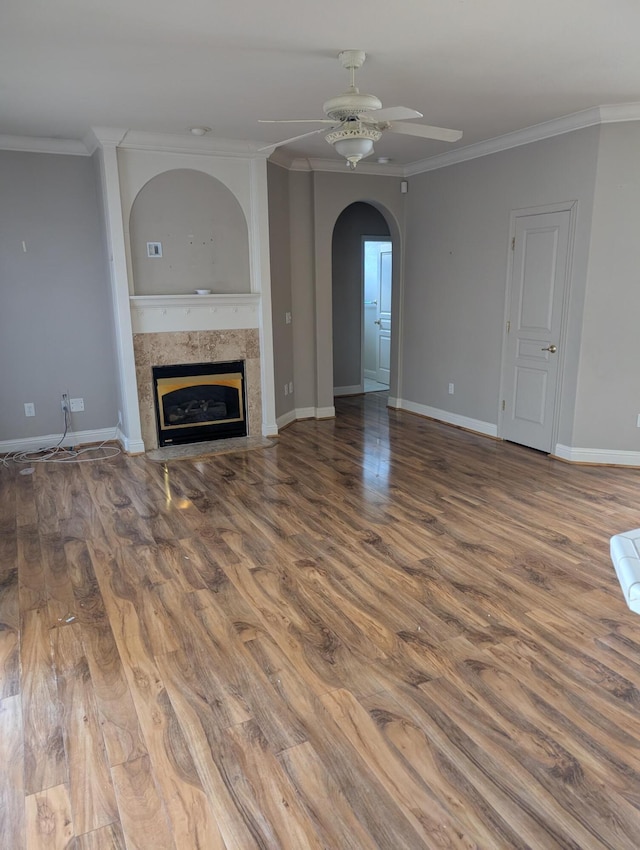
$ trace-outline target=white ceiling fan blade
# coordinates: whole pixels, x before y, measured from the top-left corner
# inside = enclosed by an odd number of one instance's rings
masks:
[[[323,127],[319,129],[315,130],[293,137],[266,145],[258,149],[259,152],[264,151],[270,149],[274,149],[281,146],[286,145],[295,141],[326,131]]]
[[[258,123],[314,123],[335,124],[336,122],[331,119],[281,119],[283,120],[275,119],[277,120],[269,119],[258,119]]]
[[[361,113],[358,117],[367,123],[377,123],[383,121],[394,121],[407,120],[424,117],[421,112],[402,106],[397,106]]]
[[[417,136],[422,138],[450,142],[458,141],[463,135],[462,131],[421,124],[410,124],[402,122],[393,122],[387,131],[402,134]]]

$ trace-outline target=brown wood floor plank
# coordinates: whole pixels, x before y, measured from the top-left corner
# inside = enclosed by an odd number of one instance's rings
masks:
[[[158,787],[155,791],[165,808],[171,827],[170,833],[179,850],[197,850],[210,846],[216,849],[219,835],[218,828],[213,818],[180,724],[170,703],[142,625],[137,619],[135,608],[128,600],[128,586],[121,583],[119,567],[109,551],[93,542],[91,553],[109,617],[114,628],[114,635],[149,756],[124,762],[111,768],[116,784],[116,767],[122,768],[118,773],[125,785],[130,774],[128,765],[135,764],[149,774],[149,779]],[[116,787],[125,834],[129,840],[119,793]]]
[[[22,714],[20,696],[13,696],[0,700],[0,777],[0,847],[15,850],[24,850],[26,841],[25,824],[24,755]]]
[[[105,746],[88,664],[84,652],[79,624],[61,626],[52,630],[54,663],[57,675],[58,693],[63,712],[64,741],[69,774],[69,793],[76,834],[83,834],[107,825],[117,820],[117,808],[106,755]]]
[[[10,561],[0,566],[0,699],[14,695],[19,692],[19,640],[20,626],[19,585],[18,570],[15,561]]]
[[[74,832],[70,803],[67,789],[65,785],[57,785],[35,794],[29,795],[26,799],[26,844],[27,850],[68,850],[73,840]]]
[[[124,837],[120,823],[109,825],[77,837],[76,840],[74,850],[127,850]]]
[[[67,781],[67,769],[65,761],[62,722],[62,710],[58,700],[56,677],[53,664],[47,611],[46,607],[27,611],[22,615],[20,656],[21,660],[21,689],[24,732],[25,793],[34,794]]]
[[[114,766],[112,772],[122,826],[126,836],[127,850],[147,850],[152,847],[156,850],[181,850],[182,846],[175,843],[163,804],[154,783],[153,774],[148,755]]]

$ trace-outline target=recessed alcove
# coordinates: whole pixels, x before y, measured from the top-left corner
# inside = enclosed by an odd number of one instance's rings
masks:
[[[129,217],[129,241],[133,294],[137,296],[180,295],[193,294],[197,290],[209,290],[213,293],[247,293],[251,292],[248,229],[244,213],[236,197],[220,180],[196,169],[171,169],[154,176],[140,190],[134,200]],[[151,252],[147,249],[149,244],[162,247]]]

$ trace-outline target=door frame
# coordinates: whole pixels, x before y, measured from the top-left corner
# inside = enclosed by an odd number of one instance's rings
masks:
[[[365,284],[364,274],[365,242],[382,242],[391,244],[392,265],[391,272],[391,306],[392,304],[390,335],[390,346],[393,346],[393,327],[394,317],[393,304],[394,282],[394,268],[395,256],[393,240],[390,232],[387,236],[376,235],[372,236],[362,235],[361,240],[360,263],[361,289],[360,308],[361,330],[361,370],[360,381],[361,391],[364,392],[364,384],[365,378],[364,374],[365,352],[365,313],[364,306]],[[392,383],[390,378],[389,385]]]
[[[504,420],[503,401],[506,397],[506,389],[508,366],[506,362],[508,337],[507,326],[511,310],[511,287],[515,252],[513,248],[516,230],[517,218],[561,212],[569,212],[569,222],[565,287],[561,310],[560,325],[558,374],[553,404],[554,404],[551,437],[551,449],[549,454],[554,454],[557,443],[561,411],[561,403],[565,369],[568,310],[572,285],[578,200],[570,201],[515,209],[511,209],[509,217],[509,231],[507,247],[507,261],[504,306],[499,393],[498,406],[498,438],[504,438]]]

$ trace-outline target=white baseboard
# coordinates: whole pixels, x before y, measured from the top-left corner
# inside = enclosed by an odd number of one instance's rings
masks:
[[[273,422],[262,422],[262,437],[268,437],[277,436],[278,432],[278,426],[277,421]]]
[[[557,444],[555,448],[554,455],[559,458],[574,463],[580,463],[616,466],[629,466],[640,467],[640,452],[631,451],[600,449],[578,448]]]
[[[333,392],[335,397],[341,396],[345,396],[358,394],[362,394],[364,389],[362,384],[350,386],[342,387],[334,387]]]
[[[297,420],[296,410],[294,409],[283,414],[276,419],[276,425],[279,430],[286,427],[293,422]]]
[[[116,439],[118,439],[125,451],[129,454],[142,454],[146,451],[144,443],[142,439],[138,440],[130,440],[118,426],[116,434]]]
[[[330,407],[322,408],[309,407],[305,408],[299,408],[289,411],[277,418],[277,426],[280,430],[295,421],[303,420],[335,418],[335,407]]]
[[[62,433],[25,438],[0,441],[0,454],[8,454],[16,452],[35,452],[56,446],[62,440]],[[97,444],[107,441],[118,440],[124,444],[123,438],[118,429],[111,428],[69,432],[62,443],[66,447],[74,447],[78,445]]]
[[[388,405],[390,407],[414,413],[475,432],[488,436],[494,437],[498,437],[497,425],[428,406],[402,399],[394,398],[389,398]]]
[[[316,408],[315,413],[315,419],[328,419],[335,418],[335,407],[333,406],[326,407]]]
[[[312,419],[316,418],[316,407],[308,407],[306,408],[298,408],[294,410],[296,420]]]

